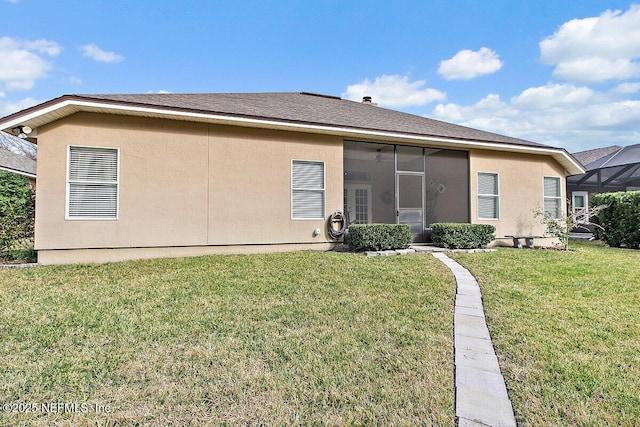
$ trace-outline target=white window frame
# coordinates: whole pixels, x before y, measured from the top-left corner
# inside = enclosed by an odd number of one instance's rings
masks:
[[[119,219],[119,209],[120,205],[119,201],[120,181],[120,149],[116,147],[90,146],[77,145],[67,145],[67,159],[66,182],[65,215],[66,220],[76,221],[80,220],[81,221],[87,220],[94,221],[115,221]],[[69,215],[70,199],[70,188],[72,183],[93,184],[114,184],[116,187],[116,210],[115,217],[99,217],[83,216],[81,217]],[[116,163],[117,167],[116,174],[116,181],[90,181],[72,180],[70,179],[71,171],[71,148],[80,148],[101,149],[116,150]]]
[[[589,222],[588,219],[589,208],[588,191],[573,191],[572,194],[571,205],[572,213],[574,214],[574,218],[578,219],[576,215],[579,209],[583,210],[582,220],[579,222],[584,224]],[[584,208],[576,208],[575,204],[575,200],[576,196],[584,197]]]
[[[500,219],[500,211],[501,207],[500,198],[500,180],[499,173],[495,172],[480,172],[480,170],[477,174],[476,190],[477,194],[477,214],[479,220],[487,220],[496,221]],[[492,198],[497,201],[496,218],[488,218],[480,216],[480,198]],[[490,175],[495,176],[496,182],[497,194],[486,194],[480,193],[480,175]]]
[[[326,166],[325,161],[296,159],[291,159],[290,175],[290,204],[291,220],[299,221],[310,220],[325,220],[324,216],[326,211]],[[295,217],[293,204],[294,200],[294,191],[322,192],[323,201],[322,202],[322,217],[302,218]],[[323,170],[323,179],[322,188],[308,188],[294,187],[293,167],[295,163],[322,164]]]
[[[548,199],[552,199],[556,201],[558,206],[558,216],[552,219],[558,219],[562,218],[564,210],[562,204],[562,179],[557,176],[543,176],[542,182],[543,202],[543,211],[546,216],[547,212],[545,209],[545,201]],[[558,183],[559,193],[561,193],[557,196],[547,196],[545,193],[545,179],[556,179]]]

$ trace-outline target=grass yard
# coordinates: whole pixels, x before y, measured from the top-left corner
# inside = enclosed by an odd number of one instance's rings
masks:
[[[493,253],[449,255],[475,274],[482,289],[487,320],[519,425],[548,426],[627,426],[640,425],[640,251],[606,248],[591,244],[571,243],[571,252],[503,249]]]
[[[99,265],[44,267],[0,271],[0,403],[4,403],[0,425],[341,425],[454,425],[452,315],[455,285],[447,268],[429,255],[370,258],[351,254],[300,252],[280,254],[140,261]],[[597,367],[606,370],[604,392],[615,392],[617,405],[637,412],[638,381],[621,375],[633,366],[637,375],[638,355],[637,317],[620,311],[614,327],[596,331],[600,349],[609,351],[606,337],[625,344],[614,350],[612,362]],[[627,285],[627,303],[634,297],[636,310],[638,288]],[[620,383],[612,389],[607,375]],[[582,356],[591,359],[592,348]]]

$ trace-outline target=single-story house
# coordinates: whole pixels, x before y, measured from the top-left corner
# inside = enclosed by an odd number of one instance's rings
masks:
[[[32,187],[35,188],[36,176],[36,162],[35,158],[36,154],[35,145],[31,143],[4,132],[0,132],[0,170],[13,173],[27,177]]]
[[[326,227],[327,218],[335,211],[345,211],[354,223],[404,223],[410,225],[417,243],[428,238],[429,223],[438,222],[470,222],[496,225],[497,244],[508,235],[541,235],[545,230],[533,213],[542,207],[560,217],[565,211],[565,176],[584,172],[581,166],[566,150],[378,107],[367,96],[360,102],[305,92],[289,93],[83,95],[65,95],[0,119],[0,131],[28,125],[38,145],[35,246],[41,264],[111,261],[140,258],[307,249],[327,250],[336,245]]]
[[[573,209],[588,209],[592,194],[605,192],[634,191],[640,190],[640,144],[636,144],[622,147],[616,146],[605,147],[574,153],[573,156],[585,166],[585,173],[567,176],[567,189]]]
[[[33,186],[35,182],[36,176],[36,162],[28,157],[22,156],[0,147],[0,170],[10,172],[27,177],[28,177]]]

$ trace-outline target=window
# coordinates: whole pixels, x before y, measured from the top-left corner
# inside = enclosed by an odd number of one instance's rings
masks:
[[[544,198],[543,202],[544,206],[544,212],[553,218],[560,218],[562,214],[561,181],[559,177],[544,177],[543,180],[544,194]]]
[[[588,223],[588,193],[583,191],[577,192],[572,192],[572,207],[574,216],[579,222],[584,223]]]
[[[68,146],[67,201],[67,210],[66,215],[67,219],[117,219],[118,213],[118,185],[119,163],[119,150],[114,148]]]
[[[325,173],[324,162],[292,160],[291,183],[291,191],[292,219],[324,219],[325,209]]]
[[[499,185],[498,174],[494,173],[480,173],[478,175],[478,219],[499,219]]]

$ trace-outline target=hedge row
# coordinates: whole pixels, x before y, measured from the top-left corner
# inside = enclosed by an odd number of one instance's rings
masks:
[[[35,208],[35,197],[26,177],[0,170],[0,259],[22,259],[24,250],[28,257],[33,257],[33,250],[29,248],[33,239]]]
[[[455,223],[435,223],[431,225],[432,232],[431,237],[436,246],[452,249],[472,249],[484,247],[495,239],[495,228],[493,225],[479,224]]]
[[[349,226],[349,244],[352,250],[357,251],[370,251],[398,249],[407,249],[412,242],[413,238],[410,227],[404,224],[353,224]]]
[[[606,209],[602,210],[595,218],[594,222],[600,225],[604,230],[596,228],[594,232],[595,237],[601,239],[610,246],[615,247],[619,247],[624,246],[635,249],[640,248],[640,191],[635,191],[631,192],[603,193],[592,195],[592,206],[609,205]]]

